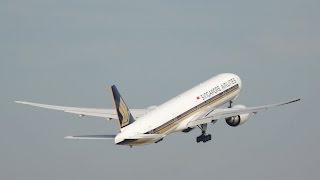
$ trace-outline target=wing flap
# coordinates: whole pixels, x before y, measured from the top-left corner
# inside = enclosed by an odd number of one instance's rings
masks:
[[[88,116],[99,117],[111,119],[117,119],[117,116],[114,114],[98,113],[92,112],[76,111],[72,111],[66,110],[68,111],[63,111],[67,113],[75,114],[83,116]]]

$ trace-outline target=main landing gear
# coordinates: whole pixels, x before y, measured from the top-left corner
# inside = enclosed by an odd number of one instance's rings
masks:
[[[202,124],[199,126],[197,126],[201,129],[202,133],[201,135],[197,137],[196,141],[198,142],[196,143],[202,142],[206,143],[206,142],[211,140],[212,139],[211,134],[206,135],[208,134],[206,134],[207,124]]]

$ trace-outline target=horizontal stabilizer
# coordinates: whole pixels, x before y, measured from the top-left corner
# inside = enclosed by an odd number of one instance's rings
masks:
[[[68,136],[64,138],[67,139],[73,139],[92,140],[92,139],[95,140],[102,140],[109,139],[113,139],[117,136],[115,135],[81,135],[79,136]]]

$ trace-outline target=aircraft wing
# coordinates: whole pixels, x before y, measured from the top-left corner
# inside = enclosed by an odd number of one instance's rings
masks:
[[[300,101],[300,99],[296,99],[291,101],[280,103],[269,105],[255,107],[239,108],[233,108],[217,109],[213,110],[204,117],[200,118],[198,118],[189,122],[187,126],[189,127],[193,127],[199,125],[209,123],[213,121],[211,120],[215,120],[222,119],[239,115],[244,114],[251,113],[255,114],[260,111],[269,109],[270,108],[285,105],[299,101]]]
[[[118,119],[118,117],[115,110],[113,109],[106,109],[86,108],[72,107],[60,106],[52,105],[42,104],[27,102],[19,101],[15,101],[15,103],[23,104],[37,107],[55,110],[79,115],[79,117],[84,116],[88,116],[101,117],[109,119]],[[150,111],[152,109],[133,109],[131,110],[130,110],[132,114],[135,118],[138,118]]]

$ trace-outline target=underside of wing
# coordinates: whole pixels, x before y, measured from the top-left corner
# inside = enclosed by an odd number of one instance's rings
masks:
[[[51,105],[35,103],[20,101],[15,101],[15,103],[23,104],[37,107],[49,109],[53,110],[62,111],[68,113],[76,114],[80,116],[88,116],[101,117],[109,119],[117,119],[118,117],[115,110],[113,109],[105,109],[89,108],[69,107],[63,106]],[[132,113],[135,118],[138,118],[147,113],[151,109],[131,109]]]
[[[290,104],[301,100],[299,99],[295,99],[297,100],[287,101],[289,102],[280,103],[269,105],[255,107],[239,108],[232,108],[220,109],[216,109],[211,112],[204,117],[200,118],[198,118],[189,122],[187,126],[189,127],[193,127],[202,124],[204,124],[212,122],[212,120],[216,120],[230,117],[237,116],[242,114],[253,113],[255,114],[260,111],[279,106]]]
[[[68,136],[64,138],[67,139],[72,139],[87,140],[104,140],[109,139],[113,140],[116,136],[117,135],[81,135],[79,136]]]

